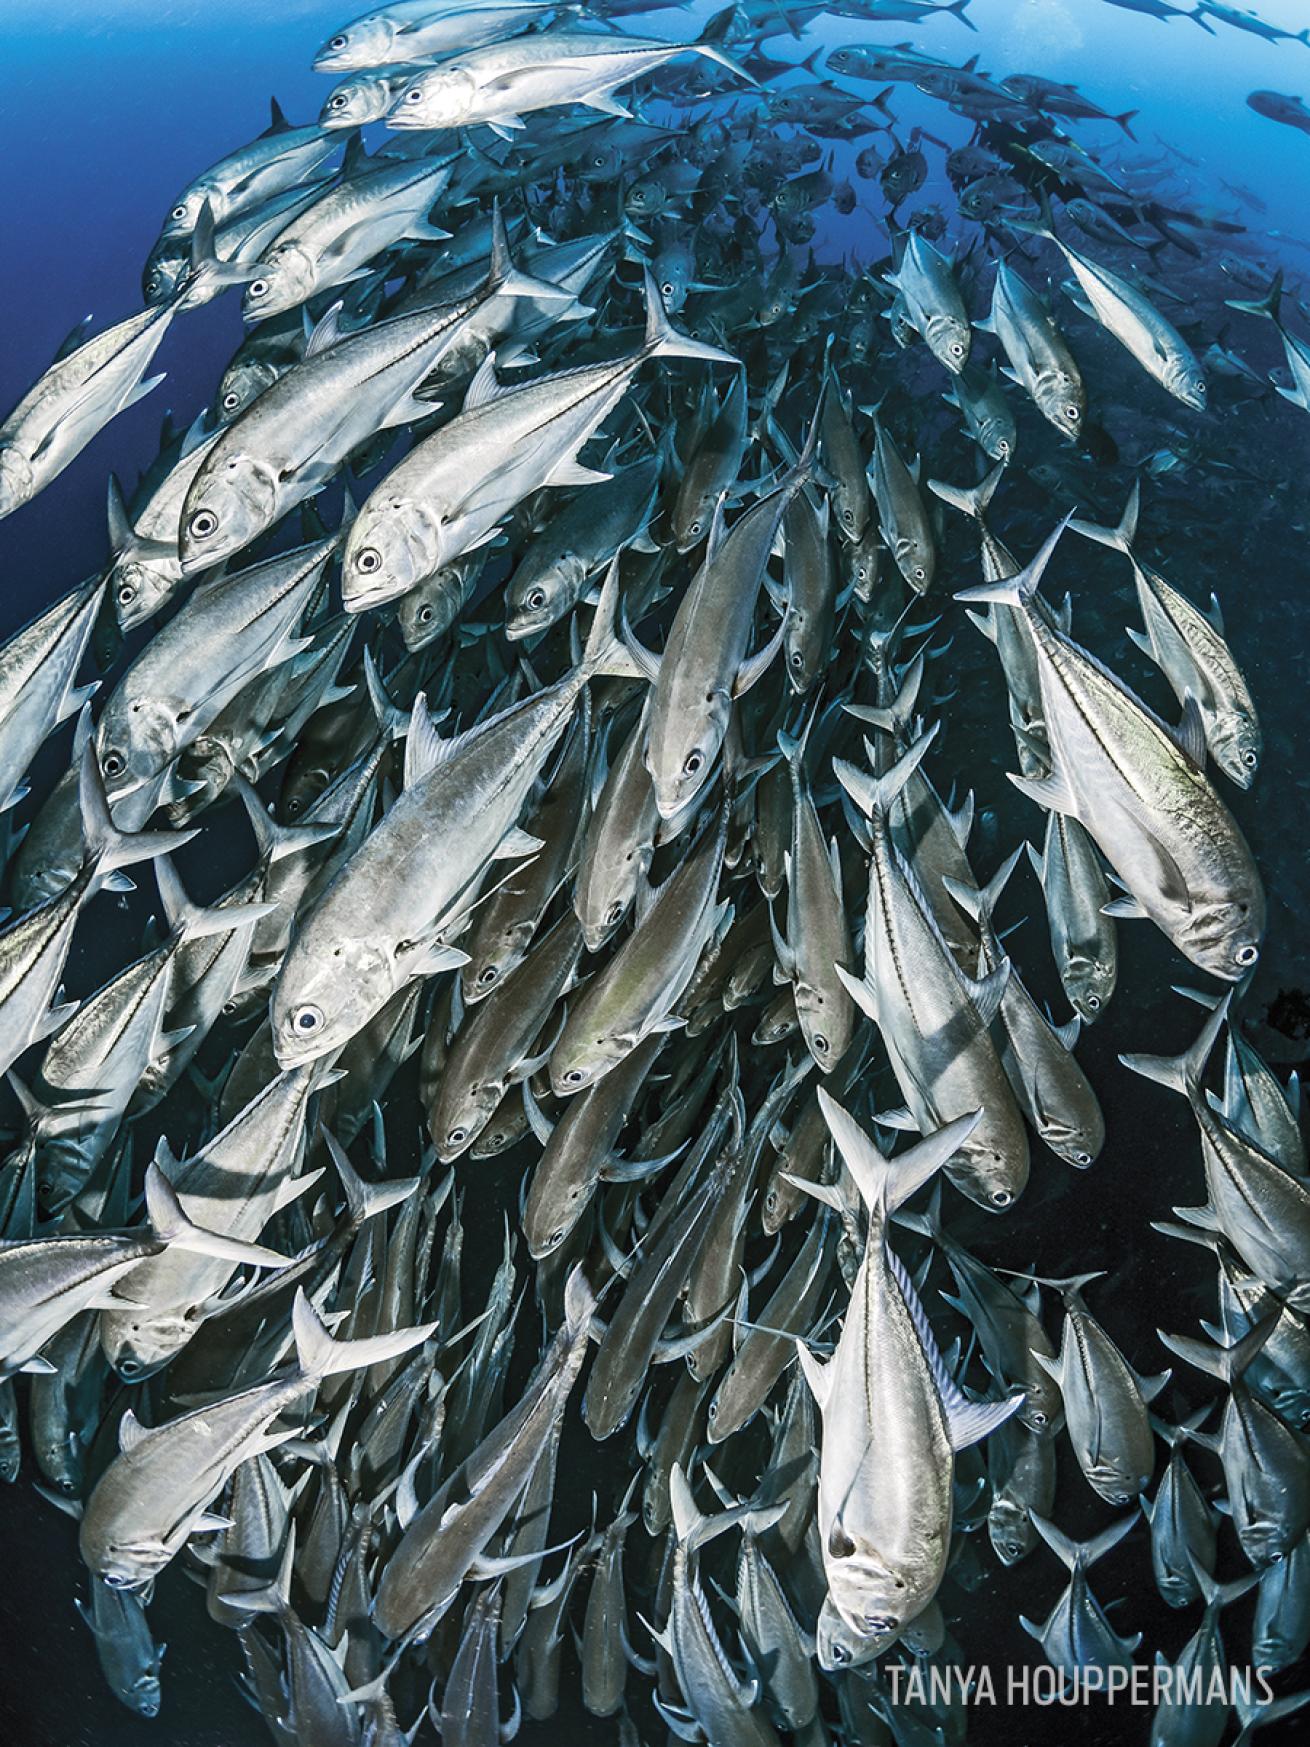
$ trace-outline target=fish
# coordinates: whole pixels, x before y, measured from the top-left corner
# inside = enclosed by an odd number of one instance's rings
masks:
[[[1114,913],[1149,916],[1191,961],[1232,983],[1258,961],[1265,916],[1264,894],[1254,862],[1239,828],[1203,774],[1195,747],[1201,737],[1199,712],[1188,715],[1181,743],[1106,669],[1031,609],[1031,601],[1061,532],[1058,528],[1020,576],[964,592],[969,600],[992,600],[1020,608],[1033,638],[1041,678],[1044,719],[1053,756],[1052,772],[1044,778],[1011,778],[1021,791],[1084,825],[1132,895]],[[1091,769],[1107,770],[1111,746],[1118,775],[1092,800]],[[1177,794],[1176,810],[1164,801],[1165,794]],[[1132,822],[1135,815],[1147,826],[1144,835]],[[1180,831],[1168,820],[1188,821]]]
[[[870,1222],[865,1252],[835,1354],[822,1365],[801,1340],[796,1353],[822,1418],[818,1518],[829,1597],[844,1626],[859,1637],[890,1640],[927,1607],[943,1578],[952,1517],[951,1480],[954,1453],[981,1439],[1018,1409],[1021,1396],[994,1403],[972,1403],[961,1394],[948,1373],[909,1277],[886,1245],[886,1220],[953,1155],[980,1119],[977,1111],[945,1124],[896,1161],[885,1159],[851,1117],[820,1087],[818,1101]],[[822,1666],[840,1666],[851,1658],[838,1633],[827,1648],[821,1617],[818,1653]]]

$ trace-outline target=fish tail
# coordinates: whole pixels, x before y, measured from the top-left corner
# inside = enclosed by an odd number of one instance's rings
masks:
[[[518,269],[514,262],[498,197],[493,201],[492,220],[492,240],[486,285],[484,295],[489,298],[495,295],[572,302],[573,294],[564,290],[554,282],[538,279]]]
[[[1208,1610],[1216,1614],[1241,1597],[1260,1580],[1260,1572],[1249,1572],[1238,1578],[1227,1583],[1220,1583],[1207,1568],[1188,1551],[1193,1573]]]
[[[1133,131],[1130,122],[1138,116],[1139,110],[1134,109],[1122,113],[1112,118],[1121,128],[1130,140],[1136,143],[1136,136]]]
[[[161,1243],[189,1252],[231,1261],[240,1265],[279,1268],[286,1265],[289,1258],[262,1246],[237,1240],[195,1225],[185,1212],[176,1191],[156,1162],[146,1167],[145,1198],[151,1228]]]
[[[337,1172],[346,1200],[348,1218],[352,1229],[359,1229],[370,1219],[407,1199],[418,1188],[421,1178],[393,1179],[380,1183],[368,1183],[355,1171],[344,1150],[326,1128],[320,1128],[320,1135]],[[331,1081],[320,1079],[319,1086]]]
[[[1279,1313],[1275,1312],[1255,1325],[1239,1340],[1227,1345],[1157,1331],[1160,1340],[1165,1347],[1187,1363],[1224,1383],[1230,1389],[1259,1354],[1279,1320]]]
[[[643,267],[646,307],[645,348],[648,354],[663,357],[677,357],[729,364],[740,369],[740,361],[732,353],[696,340],[674,328],[669,321],[658,285],[648,267]]]
[[[1079,1569],[1086,1571],[1117,1544],[1137,1522],[1139,1513],[1133,1511],[1096,1535],[1084,1541],[1078,1541],[1068,1536],[1052,1522],[1034,1512],[1030,1512],[1031,1520],[1041,1536],[1071,1572]]]
[[[1237,311],[1271,319],[1277,325],[1280,320],[1280,310],[1283,281],[1283,270],[1280,266],[1274,274],[1267,291],[1262,298],[1250,300],[1225,300],[1226,306]]]
[[[1211,1011],[1201,1032],[1192,1047],[1175,1058],[1142,1054],[1121,1054],[1120,1062],[1132,1071],[1191,1098],[1198,1092],[1208,1059],[1227,1016],[1231,995],[1227,995]]]
[[[1140,480],[1135,479],[1119,521],[1113,528],[1076,518],[1070,518],[1069,526],[1076,532],[1096,542],[1113,548],[1130,556],[1137,533],[1140,502]]]
[[[1025,845],[1020,843],[984,888],[977,889],[944,875],[943,883],[954,900],[974,920],[989,924],[1007,882],[1025,849]]]
[[[845,705],[846,712],[886,733],[899,736],[907,731],[913,718],[925,667],[924,655],[921,651],[904,669],[895,699],[886,707]]]
[[[936,735],[939,724],[919,736],[913,744],[881,778],[842,759],[833,759],[833,769],[843,787],[866,816],[885,814],[917,768]]]
[[[892,1160],[883,1155],[860,1125],[821,1086],[816,1090],[820,1108],[856,1187],[870,1215],[871,1230],[876,1230],[957,1152],[981,1119],[981,1111],[975,1111],[944,1126]]]
[[[620,555],[616,554],[609,566],[597,605],[594,619],[581,657],[580,671],[587,678],[603,675],[612,677],[644,679],[650,677],[645,668],[639,665],[621,636],[619,625],[619,585],[618,580]]]
[[[959,601],[970,603],[998,602],[1013,606],[1026,605],[1037,594],[1043,574],[1065,529],[1072,518],[1069,514],[1056,527],[1027,567],[1011,578],[994,580],[979,587],[958,592],[954,598]]]
[[[927,481],[928,489],[944,502],[981,524],[1005,469],[1005,463],[998,463],[986,476],[973,487],[958,487],[942,481],[931,479]]]
[[[337,1341],[329,1333],[303,1290],[298,1288],[292,1311],[292,1324],[298,1363],[305,1378],[313,1380],[386,1362],[422,1344],[435,1330],[436,1322],[402,1329],[371,1338]]]

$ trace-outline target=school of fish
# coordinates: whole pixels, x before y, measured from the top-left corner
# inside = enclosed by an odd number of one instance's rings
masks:
[[[1257,547],[1277,540],[1291,492],[1232,463],[1233,435],[1257,416],[1304,446],[1310,329],[1292,272],[1269,267],[1254,196],[1190,204],[1176,162],[1073,86],[855,39],[860,23],[968,22],[965,0],[743,0],[688,33],[639,34],[633,1],[398,0],[341,26],[312,59],[331,82],[317,121],[273,124],[182,189],[144,263],[142,309],[95,334],[81,326],[0,427],[0,516],[15,514],[142,394],[170,325],[230,291],[250,326],[205,409],[191,410],[133,489],[110,477],[104,572],[50,602],[0,649],[0,760],[8,910],[0,929],[0,1049],[19,1120],[0,1173],[0,1469],[78,1518],[83,1611],[111,1691],[142,1718],[161,1712],[160,1580],[194,1579],[276,1747],[487,1747],[581,1707],[628,1744],[676,1739],[722,1747],[964,1741],[963,1706],[892,1703],[891,1665],[970,1660],[987,1575],[1029,1560],[1033,1651],[1064,1674],[1132,1665],[1134,1597],[1149,1587],[1195,1625],[1177,1669],[1266,1668],[1278,1697],[1160,1702],[1152,1747],[1218,1747],[1310,1700],[1286,1678],[1310,1643],[1310,1200],[1299,1088],[1261,1058],[1244,1022],[1269,920],[1249,827],[1260,815],[1261,719],[1296,707],[1249,685],[1215,595],[1247,581],[1207,558],[1211,529],[1241,517]],[[1054,1277],[1042,1256],[1079,1253],[1122,1166],[1078,1044],[1095,1024],[1165,1121],[1185,1098],[1200,1144],[1155,1155],[1157,1227],[1196,1282],[1194,1322],[1122,1351],[1115,1303],[1135,1264]],[[1183,987],[1175,1056],[1138,1019],[1141,969]],[[1254,30],[1238,7],[1131,0],[1132,10]],[[930,100],[970,135],[952,148],[897,115]],[[1089,1573],[1112,1549],[1130,1593],[1112,1622]],[[1309,132],[1299,100],[1255,92],[1252,109]],[[806,27],[825,13],[849,21],[850,42],[816,49]]]

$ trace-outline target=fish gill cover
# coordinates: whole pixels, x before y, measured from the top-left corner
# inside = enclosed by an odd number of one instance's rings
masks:
[[[1141,0],[746,0],[721,12],[526,0],[402,0],[350,20],[325,7],[32,9],[16,0],[4,20],[13,107],[5,126],[25,271],[10,277],[0,500],[10,605],[0,675],[6,914],[0,926],[0,1054],[9,1085],[0,1194],[0,1510],[8,1555],[0,1722],[6,1742],[308,1747],[702,1740],[714,1747],[1297,1739],[1310,1621],[1310,1200],[1297,1073],[1310,1041],[1302,706],[1310,316],[1302,299],[1310,37],[1298,8]],[[251,80],[287,99],[254,125]]]

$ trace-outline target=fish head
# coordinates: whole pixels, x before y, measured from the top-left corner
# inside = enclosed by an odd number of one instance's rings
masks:
[[[238,360],[226,371],[220,382],[213,409],[214,417],[221,423],[230,422],[277,379],[279,372],[271,361],[260,358]]]
[[[391,59],[397,26],[382,13],[362,16],[335,33],[320,46],[312,62],[313,70],[321,72],[345,71],[375,67]]]
[[[32,465],[14,444],[0,444],[0,517],[7,516],[31,498],[36,488]]]
[[[1116,961],[1083,954],[1070,954],[1064,966],[1063,981],[1068,999],[1085,1023],[1093,1023],[1100,1015],[1111,997],[1117,978]]]
[[[198,1328],[198,1317],[181,1313],[150,1315],[115,1312],[101,1320],[101,1338],[106,1358],[125,1383],[136,1384],[154,1375],[186,1346]]]
[[[252,324],[287,311],[304,302],[313,292],[315,284],[314,264],[307,252],[296,243],[287,243],[274,248],[261,260],[259,273],[246,287],[242,307],[243,320]]]
[[[950,372],[957,375],[963,372],[969,356],[971,339],[971,329],[949,314],[939,313],[930,317],[926,323],[925,341],[936,358]]]
[[[1026,1507],[1009,1494],[1002,1492],[997,1494],[988,1514],[988,1534],[993,1549],[1003,1565],[1009,1567],[1019,1562],[1035,1549],[1038,1539]]]
[[[139,1673],[120,1695],[129,1708],[145,1718],[155,1718],[159,1713],[161,1702],[161,1685],[158,1669],[148,1669]]]
[[[1247,715],[1228,713],[1217,718],[1211,726],[1209,738],[1209,749],[1215,763],[1229,778],[1244,789],[1249,788],[1258,771],[1262,749],[1262,736],[1258,727]]]
[[[907,536],[897,540],[895,552],[896,561],[905,581],[919,594],[926,593],[931,585],[935,568],[935,554],[925,543],[916,537]]]
[[[566,1240],[587,1208],[597,1184],[599,1160],[589,1160],[587,1170],[567,1173],[567,1180],[555,1180],[548,1174],[535,1171],[523,1209],[522,1228],[532,1259],[540,1260],[554,1253]]]
[[[164,237],[157,242],[146,261],[142,275],[142,293],[146,305],[158,305],[167,302],[177,291],[190,270],[190,249],[183,243]]]
[[[534,565],[529,554],[512,581],[508,595],[509,615],[505,633],[510,640],[519,640],[545,631],[568,613],[579,598],[587,578],[587,564],[577,554],[563,553],[545,566]]]
[[[106,708],[96,733],[97,754],[107,794],[112,803],[139,791],[160,777],[188,742],[187,726],[195,711],[189,700],[141,695],[132,696],[120,687]]]
[[[1176,397],[1195,410],[1203,412],[1207,409],[1207,385],[1202,369],[1195,359],[1189,356],[1172,359],[1166,371],[1165,385]]]
[[[895,1643],[899,1635],[897,1631],[866,1633],[856,1631],[842,1615],[829,1595],[824,1600],[816,1626],[816,1652],[821,1668],[827,1672],[839,1672],[864,1665],[878,1657]]]
[[[1194,964],[1227,981],[1235,982],[1247,975],[1258,962],[1265,928],[1265,908],[1262,894],[1257,890],[1249,899],[1227,896],[1196,903],[1183,919],[1175,939],[1178,946]]]
[[[1063,372],[1052,372],[1043,376],[1035,385],[1034,397],[1042,414],[1071,441],[1077,441],[1081,437],[1086,406],[1086,399],[1082,384]]]
[[[272,1042],[281,1069],[301,1066],[335,1050],[355,1038],[409,978],[399,953],[374,938],[347,936],[330,927],[320,932],[310,928],[300,934],[275,985],[271,1008]]]
[[[535,930],[532,917],[524,917],[505,926],[482,952],[472,946],[472,956],[461,972],[461,995],[466,1006],[472,1005],[486,997],[521,963],[531,944]]]
[[[465,572],[461,566],[446,566],[436,571],[403,597],[397,605],[397,621],[407,650],[413,653],[430,645],[450,628],[465,601]]]
[[[1002,1213],[1012,1206],[1026,1184],[1028,1173],[1028,1159],[1023,1153],[1012,1154],[991,1138],[985,1121],[968,1137],[945,1167],[948,1175],[960,1190],[979,1206],[990,1212]]]
[[[272,525],[278,515],[279,488],[274,468],[262,459],[233,448],[207,460],[188,491],[181,516],[179,551],[183,573],[189,575],[232,557]]]
[[[696,548],[708,534],[712,522],[717,498],[708,492],[687,497],[685,502],[680,495],[672,519],[672,525],[676,549],[681,555]]]
[[[497,1111],[478,1137],[470,1151],[471,1158],[482,1159],[499,1155],[524,1138],[528,1131],[526,1113],[522,1110],[521,1101],[516,1099],[517,1108],[510,1107],[508,1099],[503,1099]]]
[[[170,239],[189,237],[194,230],[205,206],[209,204],[215,224],[219,224],[226,215],[227,202],[217,187],[200,180],[178,197],[168,214],[159,240],[155,246],[157,250]]]
[[[107,575],[108,591],[120,629],[125,632],[148,619],[164,605],[180,579],[180,569],[175,559],[155,559],[125,554],[116,561]]]
[[[345,610],[356,613],[412,591],[441,569],[444,556],[441,515],[424,504],[388,489],[385,481],[363,507],[352,526],[341,558],[341,587]]]
[[[64,1498],[76,1498],[82,1495],[84,1472],[79,1441],[70,1431],[60,1434],[52,1434],[34,1442],[33,1454],[44,1480]]]
[[[579,883],[577,901],[578,914],[588,952],[596,953],[602,950],[631,909],[639,886],[644,883],[654,854],[653,844],[630,844],[620,864],[607,871],[607,878]]]
[[[330,93],[319,113],[318,124],[328,130],[361,126],[382,119],[390,102],[390,86],[386,78],[366,69],[343,81]]]
[[[552,1093],[561,1098],[571,1097],[593,1085],[628,1056],[640,1041],[639,1037],[626,1033],[597,1037],[593,1034],[568,1037],[570,1027],[566,1024],[565,1033],[552,1054],[549,1066]]]
[[[658,813],[663,820],[673,819],[691,805],[708,783],[727,732],[733,704],[729,690],[717,686],[703,693],[703,706],[666,723],[657,747],[649,736],[644,759],[653,785]]]
[[[0,1440],[0,1483],[11,1484],[17,1479],[21,1465],[21,1449],[17,1436],[11,1435],[7,1427],[6,1432]]]
[[[94,1576],[99,1577],[109,1589],[120,1591],[136,1591],[148,1586],[171,1561],[173,1550],[160,1541],[117,1542],[110,1538],[100,1545],[87,1546],[84,1535],[82,1547],[83,1559]]]
[[[459,66],[444,66],[426,73],[404,90],[387,118],[389,127],[430,129],[455,127],[465,123],[475,109],[477,89],[473,76]]]
[[[442,1080],[441,1094],[431,1116],[429,1130],[438,1159],[443,1163],[453,1163],[472,1145],[498,1107],[505,1089],[503,1080],[493,1080],[469,1083],[461,1087],[454,1086],[448,1072]]]
[[[825,1000],[822,995],[803,984],[798,984],[795,992],[796,1012],[802,1036],[821,1073],[828,1073],[845,1054],[853,1039],[856,1027],[855,1008],[848,998],[839,1005]]]

